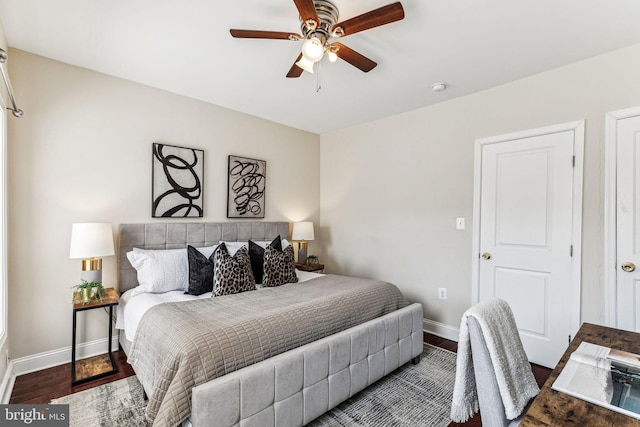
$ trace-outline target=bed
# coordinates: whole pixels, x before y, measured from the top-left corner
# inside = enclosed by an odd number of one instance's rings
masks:
[[[119,290],[122,294],[117,326],[121,329],[120,342],[149,399],[146,415],[156,425],[176,426],[187,420],[197,427],[201,425],[241,426],[260,425],[300,425],[305,424],[402,364],[422,353],[422,307],[418,304],[409,304],[396,287],[384,282],[331,275],[298,272],[299,282],[214,298],[206,294],[195,297],[176,291],[159,294],[142,293],[131,296],[137,289],[137,274],[126,255],[135,248],[150,250],[172,250],[187,246],[210,247],[222,242],[270,241],[278,236],[288,236],[289,224],[285,222],[231,222],[219,223],[124,224],[119,227]],[[250,381],[256,381],[264,387],[267,378],[271,384],[264,393],[255,393]],[[137,307],[134,316],[126,313],[131,307]]]

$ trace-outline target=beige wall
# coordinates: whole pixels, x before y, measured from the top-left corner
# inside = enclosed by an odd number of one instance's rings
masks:
[[[7,361],[6,356],[9,346],[8,331],[5,331],[6,333],[5,337],[0,346],[0,383],[7,372]],[[11,106],[8,95],[4,81],[0,77],[0,95],[2,98],[5,106]],[[0,48],[6,51],[8,50],[4,31],[2,23],[0,21]],[[2,293],[0,299],[0,304],[5,304],[5,302],[1,300],[4,299],[4,294]],[[6,114],[8,119],[12,116],[8,111]],[[1,311],[0,309],[0,315],[5,315]],[[0,289],[0,292],[4,291]]]
[[[115,232],[119,223],[150,222],[151,186],[151,143],[162,142],[205,150],[205,178],[204,183],[205,221],[226,221],[227,155],[232,154],[267,160],[266,221],[297,221],[307,219],[319,223],[319,136],[188,98],[12,49],[10,69],[16,95],[25,115],[20,119],[9,118],[9,325],[11,358],[17,358],[71,346],[71,286],[79,283],[80,261],[68,259],[71,224],[75,222],[112,222]],[[94,310],[81,323],[80,342],[107,337],[106,313]],[[104,258],[104,286],[116,286],[115,257]]]
[[[583,216],[582,299],[581,305],[582,321],[604,323],[603,257],[604,253],[603,217],[604,115],[610,111],[640,105],[640,44],[475,94],[356,127],[321,136],[321,218],[323,250],[330,272],[380,278],[396,283],[409,298],[423,304],[426,318],[457,327],[463,312],[471,304],[471,279],[474,141],[479,138],[578,120],[586,119]],[[467,218],[467,229],[462,232],[455,229],[455,217]],[[448,287],[448,301],[437,300],[438,287]]]
[[[603,217],[604,113],[640,104],[640,82],[635,71],[640,67],[640,44],[483,92],[320,137],[212,105],[11,49],[10,71],[20,107],[26,111],[22,119],[9,118],[9,325],[11,357],[19,358],[71,345],[71,286],[79,281],[80,261],[67,259],[72,222],[107,221],[113,224],[150,221],[151,142],[160,142],[205,149],[205,221],[225,221],[226,160],[230,153],[268,160],[267,220],[311,220],[320,225],[316,231],[318,240],[310,244],[309,253],[321,253],[331,272],[379,278],[395,282],[410,299],[424,303],[426,318],[457,327],[462,313],[470,304],[474,139],[586,118],[583,236],[583,278],[582,311],[583,321],[604,322],[602,271],[603,249]],[[95,311],[84,319],[80,342],[106,337],[105,313]],[[116,285],[115,257],[105,258],[104,279],[106,286]],[[467,217],[467,231],[455,231],[455,217]],[[437,287],[448,287],[449,300],[437,300]]]

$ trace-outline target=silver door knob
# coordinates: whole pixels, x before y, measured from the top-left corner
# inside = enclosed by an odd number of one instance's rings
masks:
[[[621,269],[626,272],[631,272],[635,271],[636,267],[634,263],[628,262],[626,262],[621,265]]]
[[[491,257],[492,257],[490,253],[486,252],[481,255],[482,259],[487,260],[491,259]]]

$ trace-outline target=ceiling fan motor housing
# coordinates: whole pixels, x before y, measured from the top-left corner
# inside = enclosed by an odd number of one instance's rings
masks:
[[[310,38],[315,35],[318,38],[324,43],[331,37],[331,32],[333,27],[339,20],[339,12],[336,6],[331,2],[327,0],[315,0],[314,3],[317,14],[320,22],[318,24],[315,28],[309,25],[301,18],[301,30],[305,38]]]

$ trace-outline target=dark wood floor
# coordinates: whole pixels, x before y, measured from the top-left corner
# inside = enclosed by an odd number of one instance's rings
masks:
[[[71,365],[67,364],[19,376],[16,379],[10,401],[13,404],[23,403],[38,404],[47,404],[53,399],[74,393],[134,375],[133,369],[126,361],[126,354],[121,350],[114,354],[119,370],[117,374],[91,381],[72,387],[71,382]],[[434,345],[457,353],[457,342],[452,341],[425,333],[423,341]],[[552,370],[536,365],[531,365],[538,384],[542,386]],[[476,416],[465,424],[451,423],[449,427],[463,426],[468,427],[482,426],[480,414]]]
[[[71,365],[70,363],[35,372],[18,376],[16,379],[10,400],[11,404],[27,403],[32,404],[47,404],[53,399],[81,391],[134,375],[133,367],[126,362],[126,356],[122,350],[113,353],[118,367],[118,373],[74,386],[71,385]]]

